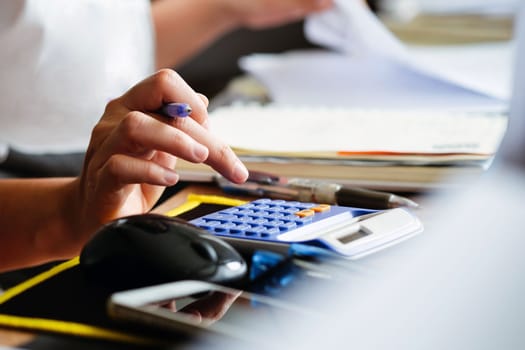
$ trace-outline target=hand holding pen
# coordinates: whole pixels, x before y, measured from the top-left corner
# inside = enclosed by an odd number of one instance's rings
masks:
[[[245,182],[249,173],[229,146],[210,132],[205,126],[208,119],[206,99],[195,93],[175,71],[163,69],[132,87],[125,94],[110,101],[105,108],[102,116],[92,131],[81,174],[77,177],[38,181],[28,186],[13,186],[13,192],[6,188],[4,192],[18,196],[5,217],[10,217],[26,210],[39,214],[29,221],[23,219],[9,227],[12,235],[5,237],[15,245],[23,246],[28,232],[41,233],[40,227],[54,227],[44,245],[28,258],[21,258],[16,249],[2,250],[0,255],[11,262],[3,268],[27,266],[39,262],[68,258],[76,255],[102,224],[120,217],[149,212],[167,187],[178,183],[179,177],[176,171],[176,161],[181,158],[194,163],[206,163],[230,180],[237,183]],[[170,119],[156,113],[167,101],[184,101],[192,108],[191,117]],[[25,198],[41,198],[36,201],[29,201]],[[21,190],[28,187],[30,192]],[[40,205],[42,201],[46,202],[45,206]]]

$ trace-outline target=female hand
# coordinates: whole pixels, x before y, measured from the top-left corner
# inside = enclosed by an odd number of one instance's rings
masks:
[[[81,175],[75,182],[77,198],[72,202],[79,206],[71,213],[77,213],[76,223],[81,225],[84,234],[90,234],[102,224],[115,218],[149,211],[158,199],[166,186],[174,185],[179,178],[175,170],[177,156],[195,163],[205,162],[231,181],[238,183],[244,182],[248,175],[247,170],[229,147],[210,133],[207,128],[207,99],[203,96],[195,93],[178,74],[171,70],[164,69],[139,83],[122,96],[109,103],[102,118],[94,128]],[[186,102],[192,107],[191,117],[170,119],[150,112],[157,110],[166,102]]]

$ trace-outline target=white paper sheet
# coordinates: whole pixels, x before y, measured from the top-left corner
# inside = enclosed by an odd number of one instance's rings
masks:
[[[391,111],[350,109],[322,107],[286,106],[233,105],[216,109],[211,116],[211,129],[222,139],[235,148],[271,154],[275,152],[293,153],[338,152],[397,152],[413,154],[466,153],[489,154],[495,153],[506,128],[506,119],[505,115],[474,113],[443,113],[428,111],[405,110],[395,113]]]
[[[419,47],[407,48],[389,32],[373,14],[356,0],[338,0],[334,9],[312,16],[306,21],[305,32],[311,40],[330,49],[321,51],[298,51],[281,54],[254,54],[241,59],[240,64],[243,69],[257,78],[267,87],[274,102],[288,104],[316,104],[363,108],[432,108],[460,110],[506,108],[510,96],[512,56],[513,47],[512,43],[474,45],[455,47]]]

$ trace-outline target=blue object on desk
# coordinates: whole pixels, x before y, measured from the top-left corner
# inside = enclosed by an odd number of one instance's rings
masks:
[[[407,210],[399,208],[382,211],[333,205],[271,199],[256,200],[242,205],[222,210],[191,220],[192,223],[224,239],[241,250],[246,248],[271,250],[286,254],[291,245],[299,243],[325,248],[346,257],[357,258],[398,242],[422,231],[423,227],[420,221]]]

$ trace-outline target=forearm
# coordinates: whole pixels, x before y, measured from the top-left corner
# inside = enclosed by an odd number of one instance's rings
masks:
[[[156,37],[156,62],[157,68],[171,68],[179,65],[218,38],[238,26],[230,14],[228,14],[219,1],[209,0],[157,0],[152,3],[152,13]]]
[[[12,179],[0,181],[0,271],[39,264],[48,261],[72,257],[78,252],[79,243],[74,240],[75,233],[71,232],[74,208],[73,193],[72,189],[73,179],[69,178],[59,179]]]

